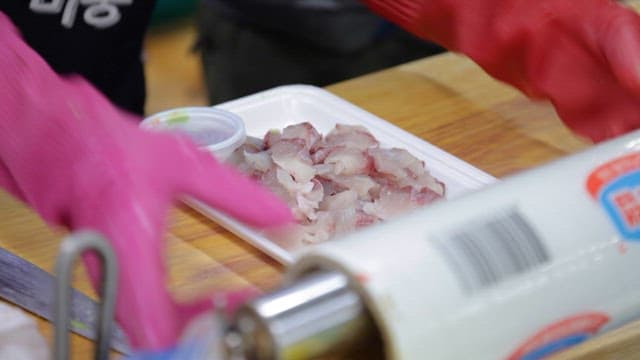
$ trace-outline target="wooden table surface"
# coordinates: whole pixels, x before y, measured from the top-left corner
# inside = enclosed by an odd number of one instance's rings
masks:
[[[589,143],[572,135],[560,122],[549,104],[532,102],[514,90],[491,79],[465,57],[447,53],[330,86],[328,90],[424,139],[497,177],[503,177],[541,164],[588,147]],[[217,225],[184,206],[173,210],[171,225],[167,237],[169,245],[168,258],[171,269],[171,288],[178,297],[185,298],[207,290],[239,288],[251,285],[264,290],[275,288],[280,280],[283,268],[271,259]],[[53,268],[58,244],[65,232],[47,227],[33,212],[0,191],[0,245],[49,271]],[[606,336],[569,351],[558,358],[574,358],[590,353],[586,358],[605,358],[604,354],[611,351],[629,351],[640,326],[633,324],[612,336]],[[73,335],[72,344],[76,360],[88,358],[92,348],[91,342]],[[75,285],[82,291],[92,294],[82,269],[78,268]],[[51,325],[39,319],[40,329],[49,337],[51,333]]]

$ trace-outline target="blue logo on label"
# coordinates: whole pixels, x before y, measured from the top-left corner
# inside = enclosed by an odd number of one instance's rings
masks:
[[[550,355],[578,344],[586,340],[590,337],[589,334],[576,334],[560,339],[556,340],[544,346],[534,350],[527,354],[522,357],[521,360],[539,360],[549,356]]]
[[[562,319],[551,324],[541,329],[530,337],[509,356],[506,360],[537,360],[545,358],[552,354],[580,343],[588,339],[599,332],[602,327],[610,320],[607,314],[599,312],[586,312]]]
[[[605,186],[600,194],[599,199],[605,210],[614,223],[617,229],[626,240],[640,240],[640,172],[633,172],[619,178]]]

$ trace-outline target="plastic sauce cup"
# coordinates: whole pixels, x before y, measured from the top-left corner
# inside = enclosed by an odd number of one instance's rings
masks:
[[[244,143],[246,136],[245,126],[241,118],[236,114],[223,110],[211,107],[185,107],[165,111],[155,114],[143,120],[140,126],[145,129],[168,131],[173,131],[187,135],[200,147],[211,152],[220,160],[224,161],[240,146]]]

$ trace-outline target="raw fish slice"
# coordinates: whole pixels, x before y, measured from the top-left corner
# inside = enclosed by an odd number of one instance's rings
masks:
[[[358,221],[359,217],[356,209],[351,208],[349,209],[340,209],[332,211],[331,214],[333,216],[334,226],[334,232],[335,236],[347,234],[354,231],[358,226]]]
[[[315,152],[311,153],[311,157],[314,164],[321,164],[325,161],[326,157],[330,154],[333,149],[334,148],[328,147],[324,147],[316,150]]]
[[[356,228],[356,213],[355,209],[341,209],[339,210],[318,212],[318,221],[313,225],[308,227],[309,233],[307,240],[316,243],[326,241],[338,235],[345,234],[352,231]]]
[[[225,161],[229,164],[233,165],[239,168],[239,170],[251,176],[253,171],[251,164],[246,164],[246,159],[244,155],[246,153],[257,153],[263,151],[264,145],[262,140],[258,138],[248,136],[243,144],[234,151]]]
[[[324,177],[324,176],[329,177],[335,176],[334,167],[332,164],[324,164],[320,163],[322,164],[315,164],[314,167],[317,176]]]
[[[323,187],[320,181],[314,179],[311,181],[313,185],[310,191],[305,192],[301,191],[296,194],[296,198],[297,206],[295,210],[299,212],[300,216],[304,216],[308,220],[313,221],[317,218],[316,212],[324,198],[324,192]]]
[[[419,206],[423,206],[434,202],[440,200],[444,198],[443,194],[441,194],[427,187],[420,191],[411,191],[411,201],[415,203]]]
[[[444,196],[445,192],[445,188],[443,183],[434,178],[429,172],[425,172],[417,177],[407,177],[397,183],[401,187],[409,186],[417,190],[426,188],[434,192],[440,196]]]
[[[335,228],[334,229],[334,236],[339,236],[348,234],[362,227],[371,225],[380,221],[379,219],[358,209],[349,208],[351,209],[343,209],[331,212],[334,219]]]
[[[340,146],[356,149],[363,150],[379,146],[379,142],[375,138],[366,128],[358,125],[349,125],[337,124],[333,130],[328,134],[325,137],[318,145],[318,149],[325,148],[334,148]]]
[[[293,176],[296,182],[305,183],[309,181],[315,176],[316,172],[313,167],[313,163],[308,153],[304,150],[305,144],[304,140],[300,139],[282,139],[272,145],[269,151],[271,154],[273,162]]]
[[[368,153],[372,158],[375,170],[380,173],[392,176],[397,179],[402,179],[408,176],[416,177],[425,172],[424,163],[420,160],[416,158],[407,151],[403,149],[394,148],[390,149],[374,148],[368,150]]]
[[[320,209],[326,211],[336,210],[341,209],[358,208],[359,206],[358,194],[352,190],[346,190],[326,197],[320,204]]]
[[[370,199],[378,190],[379,186],[371,177],[364,175],[343,176],[331,174],[320,175],[322,178],[333,183],[330,188],[335,189],[344,190],[349,189],[355,191],[358,195],[359,199],[364,200]]]
[[[381,221],[378,217],[366,213],[362,210],[358,210],[357,212],[356,225],[357,228],[366,227],[380,222]]]
[[[288,204],[288,206],[292,208],[297,206],[296,199],[294,195],[295,193],[286,188],[281,182],[278,178],[278,170],[275,166],[263,174],[261,176],[259,179],[260,183],[271,190],[275,194]]]
[[[374,216],[383,220],[387,220],[443,198],[441,196],[430,189],[426,188],[420,191],[416,191],[410,188],[401,189],[389,187],[385,187],[380,192],[380,196],[372,202],[366,203],[362,207],[364,212]]]
[[[346,190],[346,188],[341,186],[330,180],[325,178],[319,177],[318,176],[318,180],[322,183],[325,197],[330,196],[342,191]]]
[[[341,146],[333,149],[326,157],[322,163],[333,165],[333,172],[337,175],[357,175],[368,174],[372,167],[373,162],[370,156],[365,151],[357,149],[344,147]]]
[[[317,175],[323,182],[326,190],[333,190],[329,192],[325,191],[325,194],[331,195],[338,191],[349,189],[351,189],[357,192],[360,199],[368,199],[371,195],[371,191],[375,192],[378,187],[378,185],[374,179],[366,175],[338,175],[335,171],[335,164],[317,164],[319,165],[314,165]]]
[[[271,148],[271,147],[281,139],[281,133],[279,130],[273,129],[271,130],[270,130],[265,134],[263,144],[264,142],[264,148],[267,149]]]
[[[316,243],[326,241],[337,236],[345,235],[350,233],[361,227],[371,225],[379,221],[377,218],[353,208],[347,209],[335,209],[331,211],[320,211],[317,213],[318,217],[317,221],[311,225],[306,225],[307,233],[304,242]]]
[[[367,150],[373,161],[373,165],[376,172],[375,176],[378,177],[380,182],[391,182],[396,186],[402,188],[408,186],[418,190],[422,189],[426,187],[439,194],[444,196],[444,187],[442,183],[437,181],[426,169],[423,161],[418,159],[405,150],[396,148],[390,149],[375,148]],[[383,180],[387,176],[387,181]]]
[[[274,166],[274,164],[269,153],[266,151],[252,153],[245,150],[243,156],[247,165],[256,172],[263,173],[267,171]]]
[[[330,239],[334,235],[335,231],[335,223],[332,212],[320,211],[316,213],[317,217],[315,222],[311,225],[306,225],[306,233],[303,241],[307,243],[317,243],[326,241]]]
[[[374,216],[383,220],[387,220],[404,213],[406,213],[412,210],[417,206],[411,202],[411,193],[408,191],[403,191],[393,190],[386,188],[380,192],[380,197],[371,202],[367,203],[363,205],[363,211],[368,214]]]
[[[247,135],[245,142],[243,146],[245,152],[253,153],[258,152],[265,150],[264,141],[261,139],[256,137],[248,136]]]
[[[303,193],[311,192],[313,188],[314,184],[311,180],[303,183],[295,181],[291,174],[281,168],[277,167],[276,166],[275,170],[277,182],[285,189],[289,192],[295,196],[297,194],[302,192]]]
[[[244,145],[236,149],[225,161],[226,163],[236,167],[237,168],[244,173],[248,173],[242,169],[245,167],[248,169],[247,163],[246,165],[245,163],[244,154],[245,150]]]
[[[305,150],[309,151],[311,149],[321,140],[321,136],[319,132],[308,122],[304,122],[299,124],[287,126],[282,132],[281,139],[302,139],[305,143]]]

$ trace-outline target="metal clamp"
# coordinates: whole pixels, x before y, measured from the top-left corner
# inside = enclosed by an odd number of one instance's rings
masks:
[[[111,247],[102,236],[94,232],[83,231],[72,234],[65,239],[61,244],[56,266],[57,282],[55,297],[55,314],[54,323],[55,327],[54,344],[54,360],[69,360],[69,335],[70,317],[71,289],[73,268],[79,255],[87,251],[95,251],[100,257],[102,261],[102,286],[100,294],[101,299],[100,306],[100,317],[98,322],[97,345],[94,359],[104,360],[108,358],[110,338],[114,327],[113,317],[116,299],[118,270],[116,256]]]

